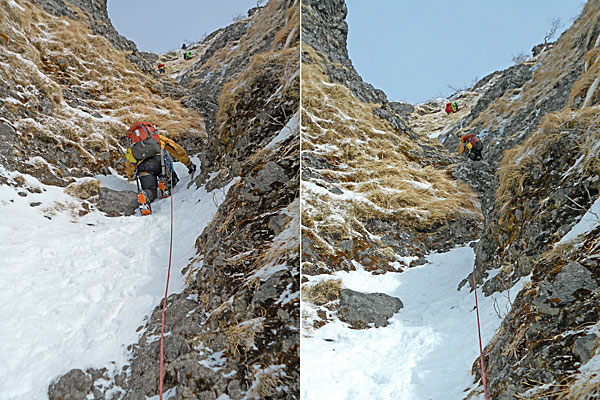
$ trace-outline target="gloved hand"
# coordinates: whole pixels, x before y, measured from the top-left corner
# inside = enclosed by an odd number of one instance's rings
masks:
[[[189,166],[188,164],[188,172],[190,175],[194,173],[196,170],[196,166],[193,162],[190,162]]]

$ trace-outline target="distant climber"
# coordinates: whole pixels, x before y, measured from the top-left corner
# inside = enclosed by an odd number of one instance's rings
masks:
[[[183,56],[184,60],[188,60],[192,58],[192,54],[191,51],[187,51],[189,52],[185,52]]]
[[[131,180],[135,179],[138,185],[138,202],[143,216],[151,213],[150,203],[155,200],[159,189],[162,198],[170,196],[170,189],[176,185],[179,179],[173,168],[172,156],[184,164],[188,169],[188,174],[193,174],[197,168],[191,161],[183,148],[168,137],[158,134],[158,130],[150,123],[142,121],[133,125],[127,132],[127,136],[131,145],[126,152],[127,162],[126,166],[127,174]]]
[[[161,63],[159,63],[157,68],[158,68],[159,73],[164,74],[166,72],[166,68],[165,64]]]
[[[455,113],[459,111],[457,102],[455,101],[453,102],[448,102],[446,105],[446,106],[445,110],[447,114]]]
[[[483,146],[480,140],[476,136],[475,134],[467,134],[460,137],[460,143],[458,152],[459,154],[466,153],[467,157],[472,160],[477,161],[482,159],[482,154]]]
[[[181,47],[181,49],[185,50],[187,47],[185,43],[183,43]]]

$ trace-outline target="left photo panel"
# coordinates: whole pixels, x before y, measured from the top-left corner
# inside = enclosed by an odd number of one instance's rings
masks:
[[[0,2],[0,174],[0,276],[0,398],[9,400],[124,399],[138,400],[187,399],[217,400],[300,399],[300,239],[299,158],[300,62],[300,0],[238,0],[219,3],[98,0],[9,0]]]

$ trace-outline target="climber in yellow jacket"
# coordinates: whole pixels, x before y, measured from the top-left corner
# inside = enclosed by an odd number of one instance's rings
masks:
[[[196,167],[183,148],[170,138],[160,134],[152,124],[145,122],[137,122],[126,132],[131,145],[126,152],[126,171],[129,179],[135,179],[137,174],[142,189],[138,195],[138,200],[142,208],[156,199],[159,188],[163,198],[170,195],[170,187],[175,187],[179,179],[172,166],[172,156],[185,165],[188,169],[188,174],[194,174]]]

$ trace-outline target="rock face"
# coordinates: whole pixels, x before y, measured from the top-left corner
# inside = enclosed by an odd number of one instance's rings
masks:
[[[398,312],[404,306],[400,299],[381,293],[369,293],[369,294],[357,292],[349,289],[342,289],[339,299],[339,316],[341,320],[350,324],[356,328],[365,328],[372,324],[376,327],[383,327],[388,325],[388,319]]]
[[[390,122],[393,128],[397,130],[406,131],[407,128],[404,117],[412,112],[412,106],[406,103],[398,102],[389,102],[384,92],[363,81],[353,66],[348,54],[347,45],[348,26],[345,20],[347,13],[347,8],[344,0],[308,0],[302,2],[303,6],[311,12],[304,12],[302,21],[303,43],[311,47],[318,52],[327,56],[329,62],[325,64],[326,71],[331,82],[340,83],[348,87],[358,99],[364,102],[381,104],[374,111],[376,115]],[[303,62],[311,62],[303,56]]]
[[[592,378],[580,368],[593,356],[595,348],[595,325],[598,320],[598,260],[594,250],[600,229],[592,229],[570,243],[558,243],[596,200],[600,192],[598,172],[587,149],[597,147],[600,137],[591,133],[589,116],[595,113],[588,108],[600,100],[592,84],[596,75],[590,71],[595,62],[586,62],[595,51],[599,32],[600,1],[590,1],[572,27],[564,33],[554,46],[536,54],[532,61],[492,75],[486,84],[489,88],[466,119],[456,125],[451,134],[442,139],[451,149],[455,134],[475,132],[483,139],[487,163],[496,174],[480,194],[485,222],[485,231],[475,250],[477,275],[485,294],[505,291],[527,276],[531,279],[516,296],[498,331],[484,351],[487,364],[489,398],[586,398],[594,389],[584,383]],[[475,361],[473,371],[475,377],[480,377]],[[492,278],[487,279],[491,270],[495,271]]]
[[[299,25],[299,1],[289,0],[269,1],[266,6],[252,11],[252,23],[245,21],[235,23],[208,36],[204,41],[208,46],[181,79],[181,83],[188,88],[191,95],[186,97],[185,104],[189,107],[198,110],[205,119],[209,138],[200,157],[202,164],[198,182],[203,182],[211,172],[225,170],[229,179],[240,174],[241,162],[270,141],[286,124],[296,111],[299,103],[299,65],[298,61]],[[228,80],[221,79],[224,74]],[[255,110],[262,110],[258,115]]]

